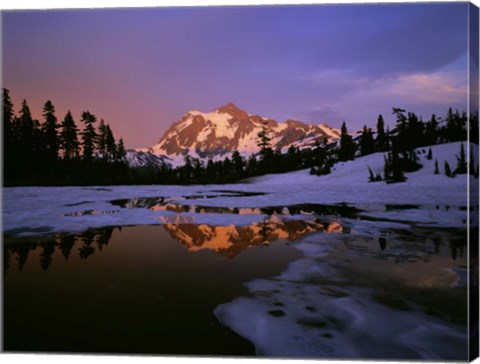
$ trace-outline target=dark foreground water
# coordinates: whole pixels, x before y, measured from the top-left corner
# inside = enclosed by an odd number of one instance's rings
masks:
[[[454,340],[443,341],[449,334],[438,337],[427,332],[424,336],[430,347],[446,347],[425,353],[435,359],[466,360],[466,339],[460,333],[467,330],[466,244],[464,230],[382,228],[360,233],[334,215],[315,218],[319,211],[308,212],[303,219],[281,219],[274,210],[266,220],[245,226],[222,226],[188,223],[94,229],[78,234],[62,234],[54,237],[4,238],[4,350],[9,351],[35,351],[215,355],[276,355],[275,344],[251,331],[243,332],[259,302],[266,307],[259,316],[284,324],[283,331],[303,329],[305,342],[315,341],[314,346],[330,342],[341,333],[345,350],[352,348],[355,340],[370,348],[367,354],[375,352],[374,343],[383,343],[372,357],[397,358],[422,358],[422,351],[396,348],[400,327],[398,323],[404,317],[442,324],[454,331]],[[381,341],[375,333],[379,326],[371,307],[380,307],[378,321],[392,316],[391,337],[383,332]],[[356,317],[335,310],[336,302],[344,304],[350,298],[355,298],[357,307],[348,302],[349,310],[366,322],[354,328],[349,325]],[[239,297],[247,297],[252,309],[235,314],[237,307],[228,304]],[[317,255],[308,253],[328,245],[328,253]],[[302,350],[293,350],[280,356],[302,356]],[[341,347],[329,357],[343,357]],[[361,339],[352,334],[360,328],[364,334]],[[321,312],[322,299],[329,312]],[[301,347],[303,337],[295,337]],[[354,355],[363,351],[349,351]]]
[[[217,227],[218,238],[201,235],[210,227],[191,225],[125,227],[121,229],[106,228],[87,231],[82,234],[40,240],[32,238],[6,242],[4,248],[5,260],[4,293],[4,325],[5,351],[55,351],[237,355],[254,355],[254,350],[251,344],[220,324],[213,315],[214,307],[246,292],[242,284],[256,277],[266,277],[280,273],[292,259],[300,257],[301,253],[281,239],[272,244],[248,248],[252,243],[247,240],[238,240],[236,246],[224,242],[229,227]],[[207,248],[198,250],[206,242]]]

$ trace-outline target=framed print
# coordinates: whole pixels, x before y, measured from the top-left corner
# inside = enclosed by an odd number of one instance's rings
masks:
[[[3,352],[8,353],[41,353],[354,360],[469,361],[478,357],[478,196],[479,8],[470,2],[423,2],[415,3],[320,4],[30,10],[2,10],[2,180]]]

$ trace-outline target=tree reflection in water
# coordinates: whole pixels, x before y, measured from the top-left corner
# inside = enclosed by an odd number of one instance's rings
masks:
[[[231,259],[247,249],[256,246],[264,247],[280,239],[291,241],[296,241],[308,234],[315,232],[350,234],[350,228],[341,225],[338,221],[326,222],[313,216],[306,220],[290,219],[283,219],[275,213],[260,221],[246,226],[197,224],[180,222],[176,223],[166,223],[162,225],[172,238],[178,241],[190,251],[210,250],[224,257]],[[67,262],[75,248],[80,260],[86,260],[109,245],[114,229],[121,231],[121,227],[106,227],[102,228],[90,229],[80,234],[69,234],[57,236],[49,240],[43,239],[39,241],[32,238],[18,239],[6,243],[3,247],[3,255],[4,275],[12,266],[12,261],[16,259],[18,271],[22,271],[26,265],[30,252],[40,248],[39,262],[42,269],[46,271],[52,266],[55,252],[59,252]],[[435,254],[439,254],[440,246],[447,244],[450,256],[454,260],[463,257],[466,242],[462,239],[442,239],[434,238],[432,241]],[[387,250],[387,239],[379,236],[378,243],[382,252]]]

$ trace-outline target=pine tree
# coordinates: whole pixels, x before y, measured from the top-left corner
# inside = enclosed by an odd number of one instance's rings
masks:
[[[345,122],[343,122],[341,129],[340,144],[340,148],[338,153],[338,157],[340,161],[346,161],[354,159],[355,149],[354,143],[352,138],[348,133],[347,127]]]
[[[240,178],[243,177],[244,173],[244,167],[245,163],[238,150],[235,150],[232,154],[232,162],[234,167],[235,173],[236,178]]]
[[[438,164],[438,160],[436,158],[435,161],[435,165],[434,174],[437,175],[440,173],[439,170]]]
[[[217,180],[217,176],[215,164],[211,158],[209,158],[207,164],[206,171],[206,175],[207,183],[211,183],[216,181]]]
[[[248,160],[248,164],[247,168],[249,176],[250,175],[256,175],[258,168],[258,163],[256,158],[255,155],[252,154],[249,158]]]
[[[437,144],[438,140],[438,123],[435,115],[433,114],[429,122],[427,122],[425,129],[425,144],[428,145],[432,145]]]
[[[14,119],[14,113],[13,104],[10,97],[9,90],[5,88],[2,88],[2,117],[4,128],[4,146],[7,146],[12,140],[13,134],[12,136],[12,131]]]
[[[23,99],[19,118],[20,136],[20,147],[23,152],[26,153],[27,157],[31,157],[32,151],[33,153],[34,123],[31,114],[30,110],[25,99]]]
[[[103,117],[100,121],[98,129],[97,148],[98,152],[101,154],[102,158],[106,159],[107,155],[107,129],[103,119]]]
[[[257,145],[260,149],[260,153],[262,160],[268,159],[273,153],[272,149],[271,148],[271,139],[269,136],[269,131],[267,127],[267,122],[265,121],[263,122],[262,123],[262,127],[260,131],[259,131],[257,135],[258,139],[257,141]]]
[[[181,168],[181,177],[184,183],[185,182],[189,182],[193,177],[193,167],[192,158],[187,153],[184,158],[184,164]]]
[[[444,165],[444,171],[446,176],[452,178],[455,176],[453,175],[449,164],[448,161],[445,160]]]
[[[406,178],[401,168],[400,161],[397,153],[390,150],[387,154],[385,161],[384,169],[385,181],[388,183],[405,182]]]
[[[91,161],[93,156],[95,146],[97,142],[97,134],[93,125],[96,121],[96,117],[88,111],[82,112],[82,117],[81,121],[85,124],[83,132],[81,133],[82,137],[83,157],[85,161]]]
[[[79,148],[78,135],[77,137],[78,130],[70,111],[68,111],[64,119],[61,124],[60,140],[60,144],[63,150],[65,159],[73,159],[77,157]]]
[[[233,172],[233,165],[231,160],[227,157],[223,160],[222,165],[222,170],[221,177],[228,181],[234,173]]]
[[[455,176],[457,174],[464,174],[468,173],[468,171],[466,157],[463,142],[461,145],[460,154],[461,155],[457,156],[457,166],[454,172]]]
[[[470,148],[469,172],[470,175],[475,175],[475,159],[473,151],[473,148]]]
[[[374,142],[372,130],[365,125],[364,125],[360,140],[360,151],[362,156],[368,155],[371,154],[375,151],[375,142]]]
[[[116,142],[109,124],[107,124],[106,127],[106,134],[105,138],[106,144],[107,160],[110,161],[114,161],[117,151]]]
[[[37,168],[38,164],[36,163],[35,148],[37,145],[35,142],[35,136],[36,132],[35,128],[35,124],[28,106],[26,100],[23,99],[19,116],[14,123],[16,129],[17,137],[15,149],[15,164],[17,164],[16,168],[20,174],[19,178],[27,178],[31,177],[33,170]]]
[[[478,111],[475,112],[470,114],[469,122],[470,126],[470,135],[469,133],[471,143],[479,144],[479,139],[480,135],[479,134],[479,115]]]
[[[124,161],[126,156],[126,150],[124,145],[123,138],[120,138],[118,143],[117,150],[117,154],[116,159],[119,161]]]
[[[385,125],[384,120],[382,115],[379,115],[377,122],[377,136],[375,141],[376,143],[376,150],[379,151],[383,152],[387,150],[388,148],[387,140],[387,136],[385,132]]]
[[[5,179],[13,178],[12,174],[14,173],[15,161],[15,149],[18,148],[17,138],[17,134],[15,131],[15,126],[14,107],[10,97],[8,89],[2,88],[2,117],[4,129],[3,130],[3,152],[5,167]]]
[[[431,148],[429,148],[427,156],[427,160],[432,160],[433,156],[432,157],[432,152]]]
[[[58,157],[59,143],[59,139],[57,130],[59,126],[57,123],[57,119],[55,115],[55,109],[51,101],[49,100],[44,104],[43,111],[43,115],[45,121],[42,128],[43,130],[44,139],[47,159],[51,162],[57,161]]]

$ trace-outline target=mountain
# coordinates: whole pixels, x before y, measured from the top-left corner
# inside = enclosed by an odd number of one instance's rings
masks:
[[[258,152],[257,135],[264,125],[267,127],[273,149],[279,149],[284,153],[292,144],[302,149],[314,147],[316,143],[321,143],[326,138],[329,142],[339,137],[340,131],[325,124],[317,125],[307,124],[300,121],[290,120],[280,123],[274,120],[257,115],[249,114],[232,103],[229,103],[208,113],[196,111],[191,111],[186,114],[166,131],[157,144],[152,147],[139,149],[138,151],[151,153],[157,155],[164,155],[172,159],[173,164],[183,164],[184,155],[188,154],[193,157],[205,158],[210,157],[223,159],[236,149],[244,156]]]
[[[283,221],[276,216],[273,216],[263,221],[252,224],[248,226],[236,226],[232,225],[222,226],[217,226],[202,224],[186,223],[180,219],[179,223],[164,224],[163,226],[170,236],[183,244],[188,250],[193,252],[205,249],[213,251],[218,254],[228,258],[233,258],[240,253],[249,248],[255,246],[267,245],[280,239],[284,239],[290,241],[294,241],[310,233],[318,231],[331,232],[342,232],[341,226],[336,221],[329,224],[312,221],[296,220],[291,220]]]
[[[156,155],[151,153],[145,152],[140,151],[128,150],[125,157],[130,167],[135,168],[142,168],[155,169],[168,168],[172,167],[171,162],[170,164],[169,158],[162,155]]]

